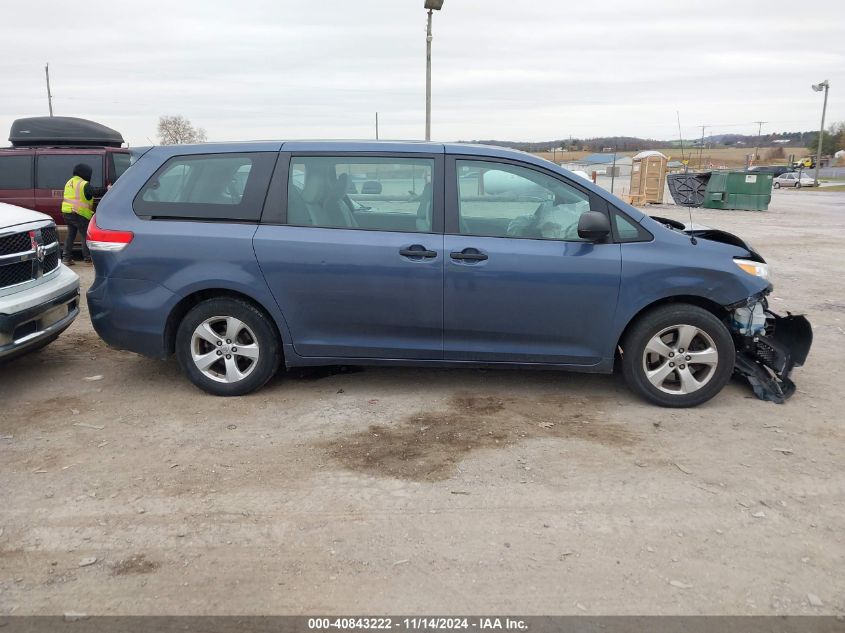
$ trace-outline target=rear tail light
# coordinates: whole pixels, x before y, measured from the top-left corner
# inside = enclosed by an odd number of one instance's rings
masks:
[[[87,245],[90,250],[95,251],[109,251],[113,252],[122,250],[133,240],[134,234],[129,231],[119,231],[104,229],[97,226],[96,221],[96,215],[94,215],[89,222],[87,233]]]

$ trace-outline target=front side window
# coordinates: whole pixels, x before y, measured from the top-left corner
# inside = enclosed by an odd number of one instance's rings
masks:
[[[287,224],[330,228],[365,229],[404,232],[432,232],[432,179],[434,159],[418,158],[294,156],[291,160],[288,184]]]
[[[190,155],[173,157],[162,166],[143,187],[134,201],[134,210],[140,215],[161,218],[181,218],[190,219],[258,221],[276,157],[276,153],[241,153]]]
[[[629,242],[638,242],[649,241],[654,237],[640,225],[624,215],[620,212],[614,210],[613,215],[616,232],[617,240],[622,243]]]
[[[76,165],[82,163],[86,164],[92,168],[92,177],[89,185],[95,188],[103,188],[103,160],[101,155],[95,154],[42,154],[37,157],[37,167],[36,188],[41,189],[63,189],[68,180],[73,176],[73,170]]]
[[[459,232],[464,235],[580,241],[577,230],[580,215],[591,210],[589,195],[555,178],[535,170],[510,164],[470,160],[456,160],[459,204]]]
[[[0,190],[9,190],[32,189],[33,185],[32,170],[32,159],[31,155],[22,155],[20,156],[0,156]]]

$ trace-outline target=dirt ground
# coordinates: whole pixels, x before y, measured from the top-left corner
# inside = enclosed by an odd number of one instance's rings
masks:
[[[746,386],[733,382],[713,401],[693,410],[662,410],[632,397],[618,377],[541,372],[372,368],[356,371],[309,371],[280,376],[258,393],[233,400],[202,395],[182,377],[174,361],[160,362],[108,348],[97,338],[84,311],[69,331],[45,350],[0,367],[0,614],[321,614],[340,613],[377,614],[841,614],[845,613],[845,437],[840,346],[845,345],[845,193],[776,191],[770,212],[693,211],[696,221],[741,233],[763,252],[774,268],[773,309],[807,313],[815,329],[815,343],[806,367],[795,371],[798,393],[784,406],[755,400]],[[683,219],[687,211],[668,207],[653,212]],[[93,271],[77,266],[87,288]]]

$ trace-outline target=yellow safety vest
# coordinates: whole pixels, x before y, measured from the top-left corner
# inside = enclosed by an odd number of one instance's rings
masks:
[[[84,189],[87,181],[78,176],[73,176],[65,185],[61,211],[64,214],[70,214],[74,212],[83,217],[90,220],[94,213],[93,206],[93,198],[85,198]]]

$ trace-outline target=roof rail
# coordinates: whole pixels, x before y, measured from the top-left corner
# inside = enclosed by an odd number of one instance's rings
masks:
[[[60,149],[97,149],[120,150],[128,150],[128,147],[118,147],[106,146],[98,144],[93,144],[87,145],[83,144],[65,145],[48,145],[36,144],[34,145],[24,145],[0,147],[0,150],[20,150],[43,149]]]

